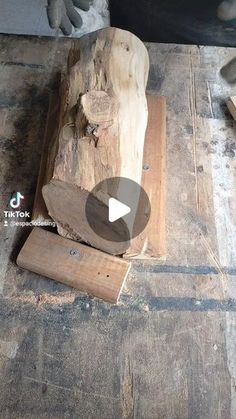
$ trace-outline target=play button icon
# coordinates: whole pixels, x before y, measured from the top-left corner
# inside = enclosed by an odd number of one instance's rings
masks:
[[[112,177],[103,180],[95,186],[88,196],[85,209],[87,221],[91,229],[101,238],[115,243],[128,242],[142,232],[148,223],[151,211],[149,199],[143,188],[137,183],[130,179],[123,177]]]
[[[109,201],[109,222],[114,222],[126,215],[130,213],[131,209],[131,208],[114,198],[110,198]]]

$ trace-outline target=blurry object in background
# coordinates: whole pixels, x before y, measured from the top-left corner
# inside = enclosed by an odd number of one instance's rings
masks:
[[[153,42],[206,45],[223,46],[236,46],[236,38],[235,34],[236,24],[236,20],[222,21],[217,17],[217,10],[222,0],[166,0],[110,0],[111,25],[117,27],[131,31],[144,41]]]
[[[230,84],[235,83],[236,81],[236,58],[234,58],[224,66],[222,67],[221,72],[222,77]]]
[[[60,29],[52,29],[49,24],[47,14],[48,0],[0,0],[0,33],[45,36],[64,36]],[[82,26],[79,28],[72,27],[72,37],[80,37],[83,35],[105,27],[109,26],[110,22],[108,6],[108,0],[94,0],[90,2],[90,7],[88,11],[83,10],[80,8],[74,8],[74,11],[78,12],[82,21]],[[76,5],[80,4],[83,8],[82,0],[73,0]],[[60,16],[57,16],[56,21],[51,21],[52,25],[57,23]],[[90,0],[85,0],[87,4]]]
[[[51,28],[57,29],[61,29],[64,35],[81,35],[109,26],[109,21],[108,2],[104,0],[48,0],[48,18]]]
[[[108,0],[93,0],[91,5],[89,11],[87,12],[80,10],[79,11],[83,21],[83,25],[80,29],[74,28],[72,36],[79,37],[90,32],[93,32],[100,29],[110,26],[110,15],[108,5]]]
[[[226,0],[221,3],[220,4],[218,8],[217,13],[218,18],[224,21],[228,21],[231,20],[236,19],[236,0]]]
[[[80,8],[85,11],[88,11],[90,6],[90,0],[48,0],[48,4],[47,11],[49,23],[52,29],[56,29],[60,28],[65,35],[71,35],[74,26],[76,28],[80,28],[83,23],[82,19],[80,15],[76,10],[75,7]]]

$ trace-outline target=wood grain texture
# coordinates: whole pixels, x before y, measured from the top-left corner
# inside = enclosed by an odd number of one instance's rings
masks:
[[[47,166],[50,174],[53,168],[51,179],[43,188],[43,194],[49,214],[57,222],[59,234],[79,240],[112,254],[123,254],[127,247],[127,243],[117,245],[97,237],[89,227],[84,212],[84,208],[88,195],[99,182],[111,177],[126,177],[140,183],[142,174],[143,151],[148,117],[146,95],[146,88],[149,66],[149,60],[147,51],[143,43],[134,35],[126,31],[114,28],[107,28],[85,36],[81,40],[74,43],[69,55],[68,64],[68,71],[61,89],[61,110],[58,135],[55,139],[52,149],[53,156],[49,153]],[[80,208],[79,214],[73,203],[75,199]],[[119,195],[119,190],[114,192],[114,196]],[[65,204],[62,212],[61,202]],[[101,199],[100,193],[97,199]]]
[[[144,231],[137,237],[131,241],[131,244],[124,256],[127,258],[146,259],[163,257],[166,253],[166,233],[165,229],[166,207],[166,183],[165,179],[166,167],[166,101],[164,97],[160,97],[156,95],[147,95],[148,111],[148,124],[146,132],[143,162],[143,171],[141,185],[146,192],[151,203],[151,215],[148,223]],[[140,211],[144,211],[144,207],[145,203],[140,205]]]
[[[34,228],[19,254],[17,260],[17,265],[21,267],[53,279],[74,288],[112,303],[117,303],[124,282],[127,276],[130,266],[130,264],[123,260],[103,253],[84,245],[71,241],[39,228]]]

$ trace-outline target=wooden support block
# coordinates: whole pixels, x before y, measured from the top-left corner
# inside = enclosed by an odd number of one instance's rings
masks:
[[[229,98],[227,102],[227,106],[231,114],[235,121],[236,121],[236,96],[233,96]]]
[[[166,98],[155,95],[147,95],[148,111],[148,124],[146,132],[143,162],[143,171],[141,185],[148,195],[151,205],[151,215],[148,223],[145,229],[141,234],[131,241],[131,246],[123,257],[130,258],[140,259],[159,258],[165,256],[166,252],[166,234],[165,227],[166,205],[166,116]],[[142,210],[142,204],[139,209]]]
[[[125,280],[128,274],[131,265],[125,260],[104,253],[82,244],[61,237],[55,234],[39,228],[34,228],[26,241],[17,258],[17,265],[22,268],[35,272],[39,274],[53,279],[67,285],[78,289],[91,295],[105,300],[112,303],[117,303]]]

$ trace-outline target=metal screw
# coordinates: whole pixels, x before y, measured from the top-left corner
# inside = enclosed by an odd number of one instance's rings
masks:
[[[70,255],[73,256],[75,256],[79,254],[79,252],[77,250],[73,249],[70,250]]]
[[[147,171],[148,169],[149,171],[150,166],[148,164],[144,164],[143,166],[143,170]]]
[[[87,125],[86,130],[86,134],[90,135],[94,133],[94,131],[96,131],[99,126],[98,124],[93,124],[91,123]]]

